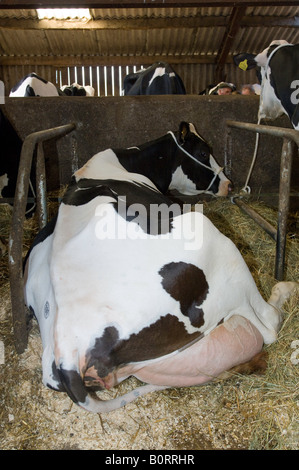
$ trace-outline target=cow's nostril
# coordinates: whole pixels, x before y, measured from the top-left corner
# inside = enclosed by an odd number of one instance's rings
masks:
[[[234,187],[232,183],[229,183],[228,186],[228,192],[232,192],[234,188]]]

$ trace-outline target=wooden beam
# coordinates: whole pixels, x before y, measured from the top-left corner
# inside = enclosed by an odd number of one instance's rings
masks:
[[[262,16],[245,16],[241,21],[240,27],[274,27],[297,28],[299,27],[299,16],[290,17]]]
[[[96,30],[144,30],[181,28],[188,29],[195,29],[209,27],[226,27],[229,21],[229,17],[221,16],[205,16],[207,17],[161,18],[136,18],[100,20],[90,20],[86,22],[54,20],[23,19],[9,18],[0,18],[0,28],[4,29],[23,30],[87,30],[93,31]],[[241,19],[240,27],[271,27],[275,26],[280,27],[299,27],[299,16],[292,17],[246,16]]]
[[[102,20],[90,20],[85,22],[65,20],[43,19],[45,20],[31,19],[0,18],[0,28],[6,29],[25,30],[114,30],[143,30],[162,29],[183,28],[194,29],[205,27],[217,27],[226,26],[228,21],[228,17],[220,16],[213,16],[209,17],[190,17],[162,18],[129,18]]]
[[[246,10],[246,6],[236,6],[238,7],[233,7],[229,22],[221,44],[218,53],[216,60],[216,66],[214,78],[216,83],[224,80],[225,78],[223,75],[223,69],[227,59],[229,53],[234,41],[236,35],[240,27],[241,21],[244,15]]]
[[[49,65],[59,67],[70,66],[97,66],[104,65],[108,66],[112,65],[116,66],[123,65],[150,65],[156,62],[166,62],[170,64],[215,64],[215,56],[191,55],[183,56],[179,55],[171,56],[158,55],[150,56],[146,55],[142,56],[107,56],[95,55],[91,56],[79,55],[78,56],[74,55],[68,56],[63,55],[61,56],[0,56],[0,65],[10,66],[13,65],[28,65],[32,66],[39,65]]]
[[[200,7],[205,6],[214,7],[223,6],[221,7],[232,6],[270,6],[298,6],[298,0],[212,0],[89,0],[85,1],[81,0],[49,0],[45,1],[23,0],[1,0],[0,5],[0,9],[8,8],[15,9],[20,8],[24,9],[49,8],[114,8],[145,7],[162,8],[169,7],[187,7],[185,6]]]

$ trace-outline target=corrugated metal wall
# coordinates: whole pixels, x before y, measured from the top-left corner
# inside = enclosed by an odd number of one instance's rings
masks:
[[[97,96],[120,95],[125,75],[133,70],[133,57],[139,65],[144,58],[146,67],[161,58],[170,64],[182,79],[188,94],[198,94],[213,82],[215,63],[232,11],[232,7],[224,7],[220,7],[110,8],[91,9],[92,17],[96,20],[120,20],[121,24],[115,28],[103,27],[73,30],[50,28],[26,29],[26,20],[36,19],[36,10],[10,10],[0,9],[0,17],[3,21],[3,25],[0,29],[0,64],[2,59],[8,65],[0,65],[0,80],[4,82],[7,96],[12,87],[25,75],[33,71],[44,78],[58,85],[76,82],[94,86]],[[230,53],[246,52],[259,53],[275,39],[284,39],[293,44],[299,42],[299,30],[295,22],[299,12],[298,6],[247,6],[245,18],[248,23],[240,26]],[[226,80],[235,83],[238,89],[245,83],[256,83],[255,71],[243,72],[228,62],[225,66]],[[290,18],[295,23],[287,27],[273,26],[268,22],[264,26],[262,18]],[[152,22],[152,27],[136,22],[131,29],[124,22],[139,18],[148,20],[157,19],[165,20],[165,27],[159,22],[157,26]],[[217,26],[204,26],[196,27],[196,18],[217,20]],[[60,68],[48,65],[9,65],[23,62],[27,64],[31,61],[35,64],[43,63],[48,64],[56,62],[62,64]],[[77,56],[77,61],[85,64],[84,74],[81,67],[65,67],[68,63],[74,64]],[[260,19],[253,28],[249,20],[254,16]],[[15,20],[12,26],[6,25],[5,20]],[[92,69],[88,65],[88,56],[93,64]],[[130,66],[128,70],[124,61],[126,57]],[[175,21],[176,27],[171,27],[171,18]],[[22,21],[22,27],[17,28],[18,20]],[[98,57],[101,62],[98,67],[96,61]],[[184,19],[180,27],[180,18]],[[182,62],[176,65],[175,60]],[[189,17],[191,22],[186,25]],[[141,66],[136,64],[138,70]]]

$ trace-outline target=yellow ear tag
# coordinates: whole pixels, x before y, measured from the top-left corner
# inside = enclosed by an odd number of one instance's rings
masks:
[[[246,58],[245,60],[239,63],[239,68],[245,71],[246,71],[248,67],[247,60]]]

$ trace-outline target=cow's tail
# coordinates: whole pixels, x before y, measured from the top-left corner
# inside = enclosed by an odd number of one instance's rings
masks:
[[[86,410],[95,413],[107,413],[124,406],[133,401],[137,398],[154,391],[162,390],[168,388],[167,386],[152,385],[148,384],[137,388],[121,396],[114,399],[102,401],[94,397],[89,393],[79,372],[72,370],[66,370],[59,368],[57,368],[60,380],[69,396],[73,401],[75,403]]]

